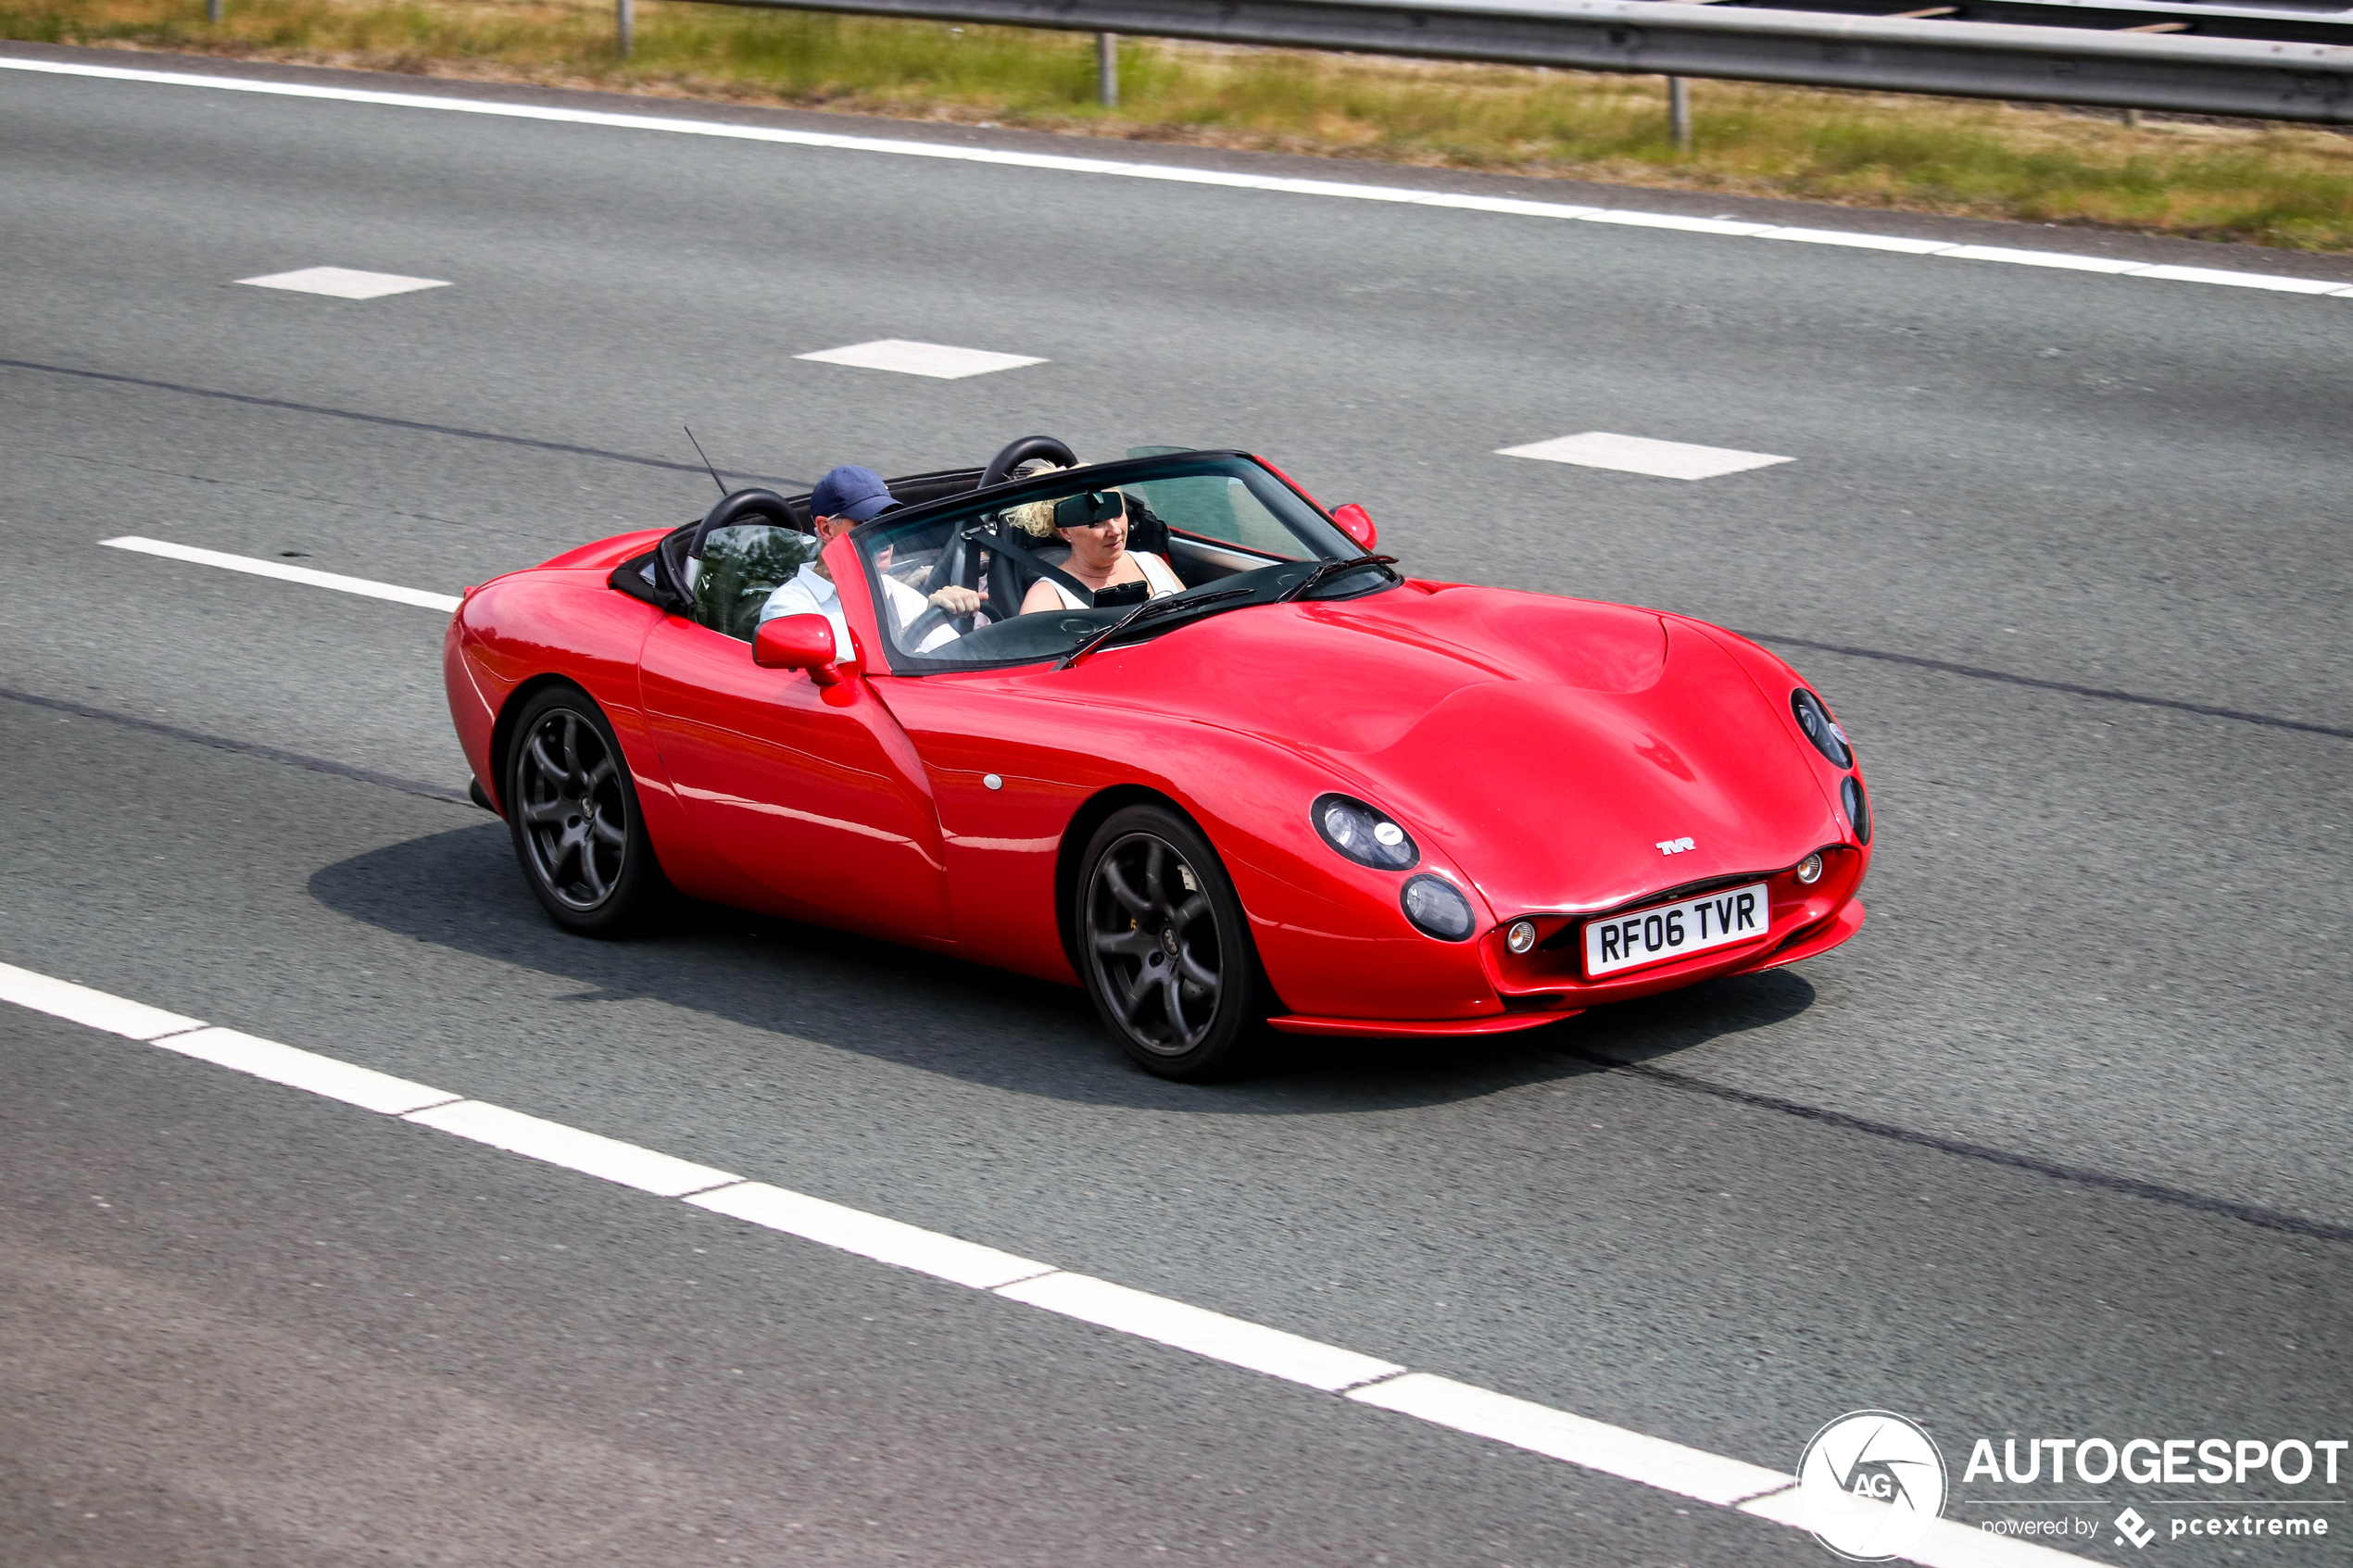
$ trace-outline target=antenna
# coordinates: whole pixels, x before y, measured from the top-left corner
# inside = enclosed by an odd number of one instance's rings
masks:
[[[729,493],[725,485],[693,435],[690,427],[682,426],[704,463],[724,498]]]

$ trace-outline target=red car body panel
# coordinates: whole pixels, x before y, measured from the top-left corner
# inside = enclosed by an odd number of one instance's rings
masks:
[[[1493,1033],[1552,1022],[1592,1006],[1809,958],[1853,935],[1870,852],[1843,819],[1839,770],[1803,737],[1788,709],[1795,672],[1756,645],[1677,615],[1504,590],[1414,581],[1357,599],[1252,607],[1094,654],[1075,666],[893,673],[850,538],[825,550],[860,657],[837,685],[753,663],[749,645],[610,589],[607,574],[661,538],[654,530],[602,541],[470,592],[452,621],[444,660],[453,718],[475,775],[497,800],[503,714],[535,681],[570,680],[598,700],[619,736],[662,870],[688,894],[918,946],[1072,985],[1063,907],[1091,807],[1141,793],[1166,798],[1201,825],[1231,875],[1290,1031],[1331,1035]],[[1582,975],[1581,921],[1743,881],[1768,881],[1769,929],[1760,939],[1592,981]],[[1309,805],[1333,790],[1367,800],[1406,827],[1422,852],[1418,866],[1465,890],[1478,919],[1472,940],[1444,943],[1414,928],[1399,905],[1404,872],[1359,866],[1323,843]],[[1538,928],[1532,951],[1510,953],[1504,928],[1525,917]],[[1819,850],[1820,880],[1801,885],[1795,869]]]

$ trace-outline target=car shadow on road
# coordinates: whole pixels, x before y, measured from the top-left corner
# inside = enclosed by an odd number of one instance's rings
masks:
[[[1236,1081],[1203,1086],[1166,1084],[1134,1068],[1108,1037],[1082,991],[854,935],[706,904],[686,903],[661,931],[617,942],[579,938],[555,928],[522,883],[503,825],[485,823],[394,844],[323,867],[308,880],[309,894],[333,912],[403,936],[580,984],[577,1005],[644,998],[755,1029],[1018,1093],[1082,1103],[1223,1114],[1335,1114],[1444,1103],[1598,1073],[1785,1021],[1812,1004],[1812,986],[1786,972],[1705,985],[1519,1034],[1446,1040],[1352,1040],[1278,1036],[1258,1068]]]

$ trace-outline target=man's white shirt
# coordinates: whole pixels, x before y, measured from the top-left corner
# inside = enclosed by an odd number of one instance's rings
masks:
[[[763,605],[758,618],[761,622],[782,616],[812,613],[824,616],[833,629],[837,660],[849,660],[855,655],[836,583],[815,571],[815,563],[803,563],[793,578],[775,588]],[[928,602],[919,592],[884,574],[881,578],[886,597],[898,629],[903,631],[928,608]],[[958,636],[951,624],[943,623],[912,652],[926,652]]]

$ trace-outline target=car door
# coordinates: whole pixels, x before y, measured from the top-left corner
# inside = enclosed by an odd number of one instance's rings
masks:
[[[945,943],[951,936],[939,826],[927,779],[911,742],[870,684],[857,674],[828,689],[803,672],[756,666],[749,642],[673,614],[648,634],[639,660],[642,700],[664,768],[704,850],[738,874],[740,888],[711,890],[788,916],[887,936]]]

